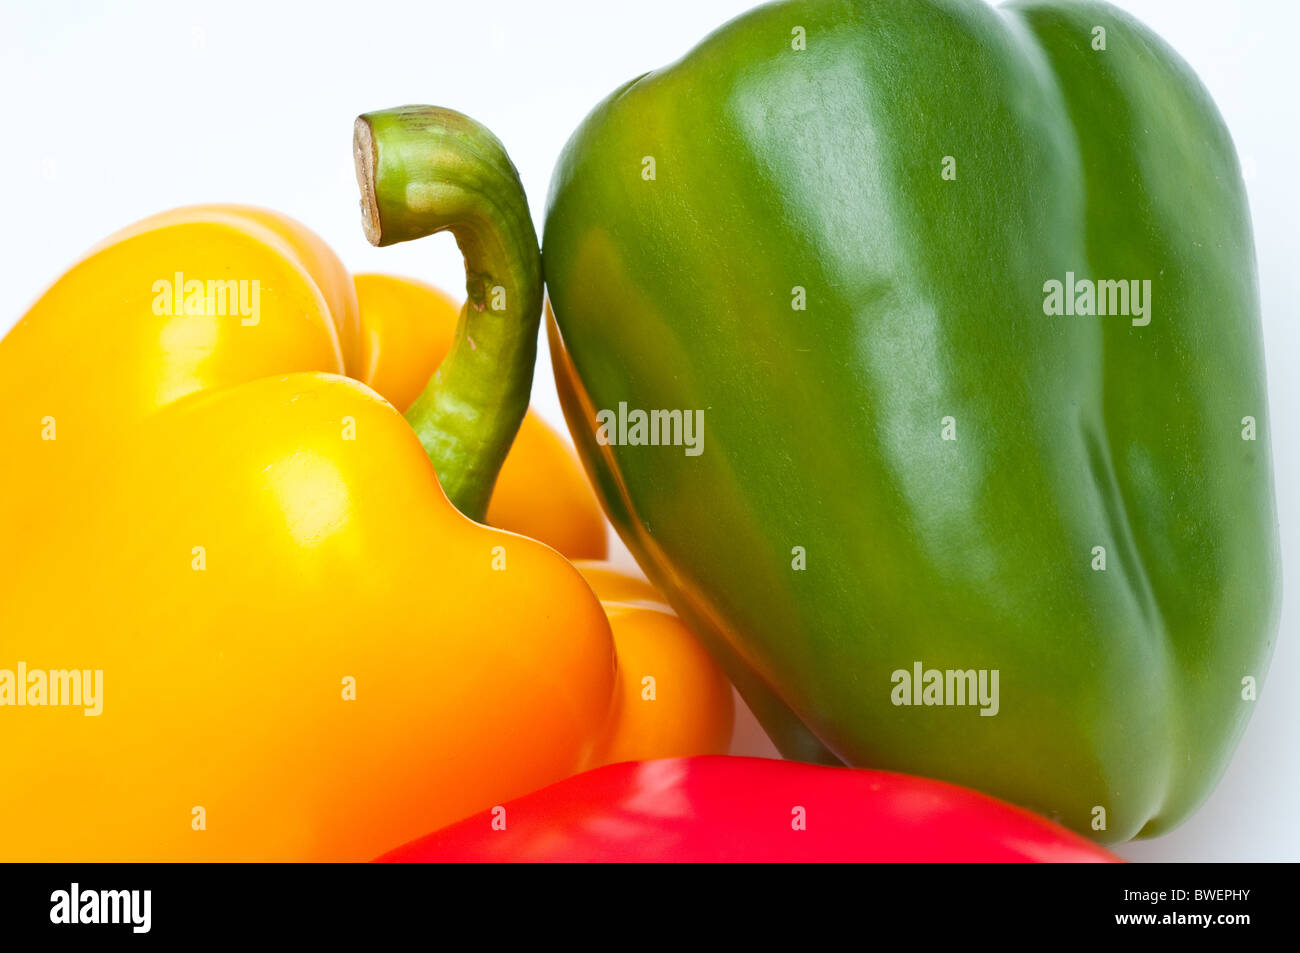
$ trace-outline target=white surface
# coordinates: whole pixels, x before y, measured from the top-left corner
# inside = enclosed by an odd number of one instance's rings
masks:
[[[316,3],[279,6],[264,2],[164,3],[122,5],[38,3],[0,11],[0,82],[5,127],[0,176],[6,187],[0,241],[0,334],[88,245],[145,214],[182,204],[221,200],[259,204],[285,211],[317,230],[354,270],[380,270],[421,276],[453,291],[464,287],[461,265],[450,237],[382,250],[366,245],[359,224],[350,148],[352,118],[363,111],[415,101],[448,105],[477,117],[501,136],[519,168],[540,228],[551,167],[570,131],[599,99],[628,78],[676,59],[708,31],[750,6],[743,0],[598,0]],[[1300,592],[1300,458],[1295,439],[1300,393],[1296,362],[1300,203],[1295,103],[1300,5],[1288,0],[1119,0],[1179,50],[1204,80],[1226,118],[1243,161],[1255,219],[1268,361],[1273,440],[1288,591]],[[1196,817],[1170,836],[1122,850],[1131,859],[1300,860],[1298,748],[1300,651],[1290,636],[1298,622],[1295,600],[1287,600],[1273,665],[1255,717],[1224,781]],[[544,347],[535,383],[535,402],[552,421],[561,421]],[[771,750],[752,728],[741,733],[746,751]]]

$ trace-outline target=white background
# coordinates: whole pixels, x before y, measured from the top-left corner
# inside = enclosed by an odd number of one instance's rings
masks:
[[[4,0],[0,18],[0,95],[3,106],[0,334],[88,245],[148,213],[183,204],[226,200],[268,206],[292,215],[319,232],[353,269],[411,273],[459,293],[464,277],[454,244],[448,236],[383,250],[368,247],[360,229],[350,147],[352,119],[360,112],[417,101],[451,106],[477,118],[499,134],[521,172],[540,229],[552,164],[573,128],[596,102],[626,79],[675,59],[713,28],[750,6],[743,0],[500,0],[276,4],[265,2],[98,4],[33,3],[23,10]],[[1300,593],[1300,456],[1294,437],[1300,402],[1300,374],[1296,374],[1300,199],[1296,175],[1299,6],[1290,0],[1119,0],[1179,50],[1205,82],[1228,122],[1243,162],[1256,228],[1287,591]],[[1300,860],[1298,748],[1300,650],[1289,636],[1297,626],[1296,599],[1284,607],[1277,652],[1255,717],[1217,792],[1193,819],[1165,838],[1120,849],[1132,860]],[[544,347],[533,396],[545,415],[562,424]],[[740,734],[738,751],[770,752],[749,724]]]

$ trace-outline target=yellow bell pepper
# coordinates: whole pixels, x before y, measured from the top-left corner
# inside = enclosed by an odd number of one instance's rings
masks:
[[[607,553],[606,523],[574,449],[531,408],[524,418],[497,479],[487,513],[488,524],[546,542],[571,559],[603,559]],[[357,376],[404,412],[414,401],[451,348],[460,308],[448,294],[420,280],[381,274],[358,274],[353,278],[362,319],[361,353]]]
[[[355,283],[319,237],[280,214],[237,206],[196,206],[151,217],[110,238],[63,275],[0,344],[0,746],[0,860],[359,860],[428,830],[607,760],[725,751],[732,727],[731,693],[725,678],[647,582],[598,562],[575,569],[546,545],[473,523],[456,509],[536,534],[565,552],[603,551],[603,525],[564,441],[532,414],[505,457],[526,403],[541,302],[536,243],[513,169],[486,130],[443,112],[451,136],[421,168],[452,180],[474,167],[485,202],[444,197],[397,227],[407,238],[448,226],[466,249],[470,299],[452,338],[446,314],[429,321],[429,286],[405,280],[364,277]],[[486,301],[504,288],[501,311]]]
[[[734,692],[724,673],[654,587],[641,576],[604,561],[581,560],[574,563],[600,599],[612,627],[618,667],[616,696],[606,735],[592,756],[591,767],[625,761],[642,761],[683,756],[727,753],[734,728]]]
[[[531,408],[523,421],[498,478],[487,513],[489,524],[544,541],[572,559],[600,600],[612,627],[618,670],[614,707],[604,736],[593,752],[590,767],[621,761],[725,753],[730,745],[735,718],[731,683],[655,588],[637,573],[604,561],[606,541],[604,517],[573,449]],[[458,307],[449,295],[418,279],[379,274],[353,276],[363,327],[359,377],[401,410],[411,404],[452,345]]]
[[[616,670],[609,624],[582,576],[549,546],[473,523],[450,504],[479,516],[526,404],[541,304],[539,255],[518,179],[495,138],[461,116],[443,114],[447,133],[419,170],[448,184],[409,227],[453,230],[466,254],[470,299],[451,352],[406,419],[360,381],[367,340],[348,273],[318,238],[285,217],[253,209],[209,205],[154,216],[111,238],[58,280],[0,343],[0,773],[0,858],[48,860],[361,860],[469,813],[554,781],[590,763],[610,714]]]

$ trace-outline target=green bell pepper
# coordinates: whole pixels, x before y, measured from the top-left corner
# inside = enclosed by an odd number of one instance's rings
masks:
[[[569,140],[553,179],[544,236],[554,362],[565,412],[610,517],[644,569],[721,661],[785,755],[945,778],[1033,808],[1107,843],[1167,832],[1209,795],[1245,725],[1271,653],[1279,603],[1278,556],[1254,253],[1245,191],[1227,128],[1190,68],[1152,32],[1106,3],[1030,0],[995,9],[975,0],[806,1],[766,5],[722,27],[676,64],[631,80],[597,107]]]

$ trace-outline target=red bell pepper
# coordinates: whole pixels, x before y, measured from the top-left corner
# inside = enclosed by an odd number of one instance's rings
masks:
[[[576,776],[471,817],[389,852],[380,861],[685,862],[910,862],[1115,861],[1119,858],[1051,821],[982,794],[942,782],[890,773],[757,758],[705,756],[610,765]]]

